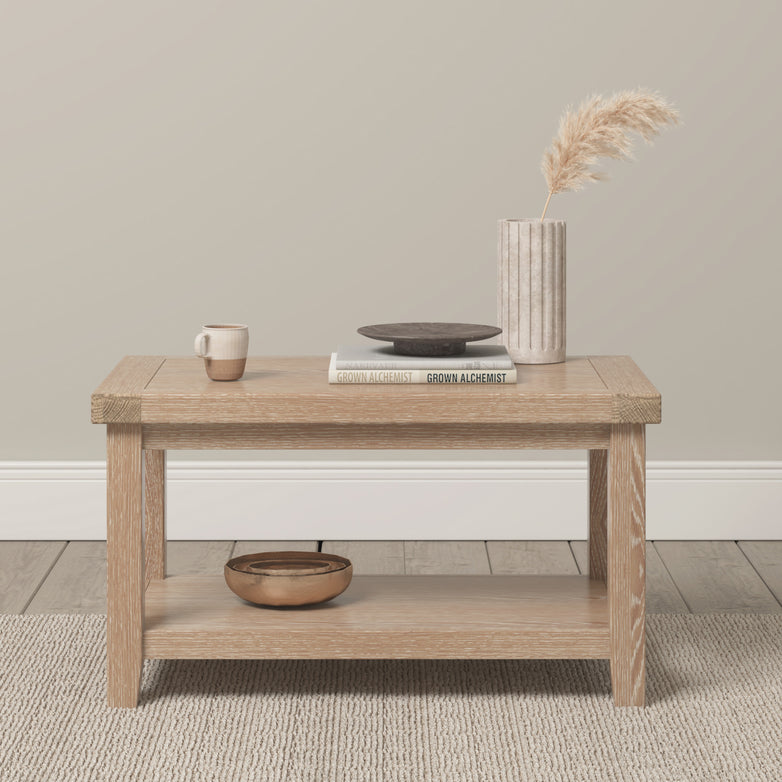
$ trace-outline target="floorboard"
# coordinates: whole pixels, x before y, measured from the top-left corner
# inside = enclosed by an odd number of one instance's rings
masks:
[[[692,613],[726,612],[731,613],[777,613],[782,611],[782,607],[739,548],[733,541],[656,541],[654,545]]]
[[[782,540],[775,540],[771,541],[739,541],[738,545],[766,585],[775,596],[778,602],[782,603]]]
[[[65,548],[66,541],[0,541],[0,614],[11,614],[22,613]]]
[[[57,561],[24,613],[29,614],[56,613],[106,613],[106,541],[73,541],[68,543]]]
[[[579,575],[579,569],[567,541],[487,541],[487,550],[492,574],[527,574],[531,575],[566,574]]]
[[[231,557],[238,557],[246,554],[259,553],[274,551],[318,551],[318,541],[237,541],[233,549]]]
[[[660,541],[647,544],[647,611],[652,612],[782,612],[782,541],[742,541],[737,545],[730,541]],[[372,575],[487,574],[564,574],[587,571],[586,541],[525,541],[323,541],[322,550],[350,557],[358,574]],[[0,613],[96,613],[105,612],[105,541],[48,542],[42,541],[0,541]],[[220,573],[229,556],[272,550],[318,550],[316,541],[187,541],[168,542],[168,568],[170,575]]]
[[[404,541],[405,573],[412,575],[491,574],[485,541]]]
[[[646,609],[648,613],[690,613],[688,607],[651,541],[647,541],[646,548]],[[588,573],[587,541],[571,541],[571,547],[582,575]]]
[[[231,557],[231,553],[234,547],[234,541],[168,541],[167,546],[167,575],[193,575],[222,574],[224,565]]]
[[[346,557],[352,561],[354,575],[401,575],[405,573],[404,546],[403,541],[323,541],[322,551]]]

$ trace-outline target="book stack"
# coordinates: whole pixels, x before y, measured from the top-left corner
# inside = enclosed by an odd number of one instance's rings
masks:
[[[505,347],[500,345],[468,345],[465,353],[457,356],[439,357],[422,357],[396,354],[390,345],[361,345],[357,346],[340,346],[336,353],[332,353],[329,368],[329,383],[336,384],[515,384],[517,379],[516,369]]]

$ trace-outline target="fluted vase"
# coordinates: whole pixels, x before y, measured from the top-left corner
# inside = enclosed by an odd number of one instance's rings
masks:
[[[513,361],[522,364],[543,364],[564,362],[566,353],[566,222],[561,220],[530,218],[499,220],[498,228],[498,324],[503,330],[500,340],[506,345]]]

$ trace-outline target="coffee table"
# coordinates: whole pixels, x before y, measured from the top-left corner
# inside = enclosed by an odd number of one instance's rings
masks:
[[[516,386],[424,385],[328,385],[328,357],[250,358],[242,380],[225,384],[207,379],[201,359],[154,356],[126,356],[92,395],[92,422],[107,425],[107,523],[108,593],[107,616],[108,701],[111,706],[136,707],[143,659],[310,658],[372,659],[407,658],[609,658],[614,701],[617,706],[643,706],[645,667],[645,425],[661,421],[661,395],[629,357],[575,357],[557,365],[519,366]],[[261,608],[242,602],[226,587],[222,575],[165,577],[165,473],[167,449],[267,449],[271,448],[468,449],[587,449],[589,453],[589,576],[356,576],[348,590],[334,601],[311,609],[282,611]]]

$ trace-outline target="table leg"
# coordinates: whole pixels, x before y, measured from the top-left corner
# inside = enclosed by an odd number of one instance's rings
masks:
[[[607,560],[607,526],[608,506],[607,502],[608,478],[608,451],[604,449],[589,451],[589,535],[588,551],[589,555],[589,575],[591,579],[599,580],[606,584]]]
[[[143,472],[142,427],[137,424],[109,424],[107,429],[107,636],[108,702],[110,706],[133,707],[137,704],[143,659],[142,638],[143,634],[144,569],[143,554]]]
[[[166,536],[165,525],[166,503],[166,450],[144,450],[144,478],[145,490],[144,531],[146,576],[146,580],[164,579],[166,574]]]
[[[617,424],[611,428],[608,471],[608,555],[607,586],[610,620],[611,676],[614,701],[616,706],[643,706],[645,695],[645,426],[641,424]]]

